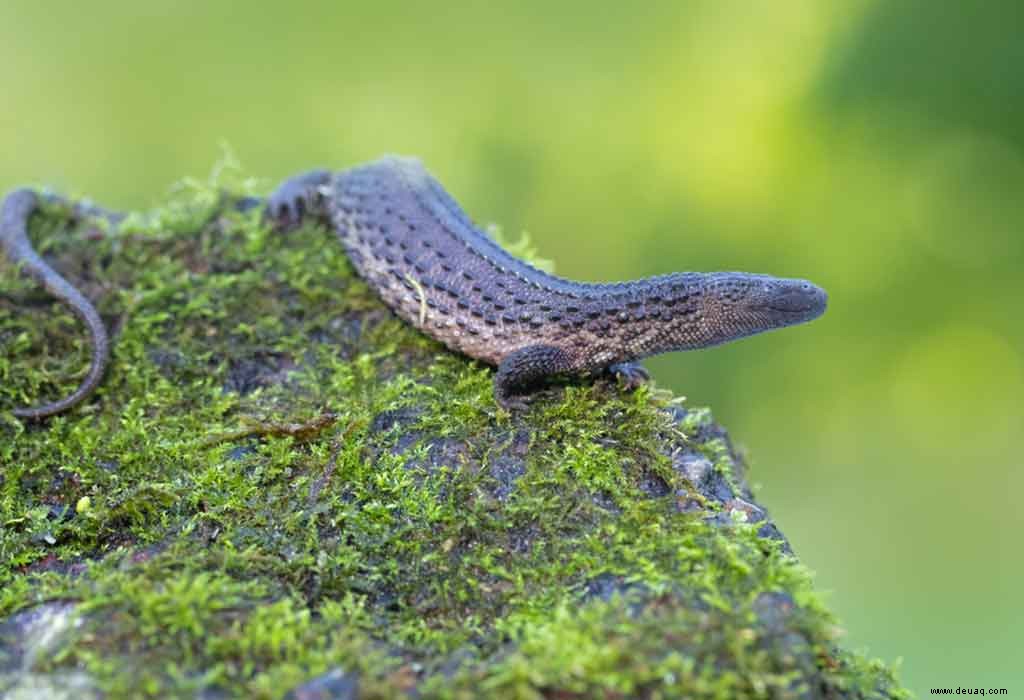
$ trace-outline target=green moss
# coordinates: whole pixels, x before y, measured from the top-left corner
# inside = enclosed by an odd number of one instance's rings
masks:
[[[551,387],[522,415],[511,415],[494,405],[489,369],[448,352],[390,315],[352,270],[330,231],[311,225],[283,236],[267,230],[256,212],[237,213],[221,191],[247,188],[237,182],[184,186],[166,206],[99,237],[91,224],[64,231],[59,206],[32,221],[37,245],[93,299],[116,333],[114,361],[101,389],[86,405],[41,425],[23,425],[6,410],[68,393],[83,374],[89,354],[73,317],[5,265],[0,270],[0,456],[0,616],[59,598],[78,602],[82,622],[38,671],[83,668],[111,694],[182,695],[213,686],[237,697],[280,697],[287,688],[335,666],[358,672],[364,695],[390,697],[416,684],[427,696],[476,697],[481,691],[503,697],[580,696],[797,697],[808,681],[863,697],[900,695],[887,668],[835,648],[835,624],[814,593],[806,570],[751,525],[716,526],[680,505],[697,494],[666,457],[678,449],[701,449],[734,487],[743,479],[733,453],[705,410],[691,410],[679,426],[662,409],[672,398],[648,388],[626,395],[609,382]],[[783,646],[759,607],[765,593],[785,595],[794,608],[786,623],[804,647]],[[593,596],[599,581],[615,581],[610,599]]]

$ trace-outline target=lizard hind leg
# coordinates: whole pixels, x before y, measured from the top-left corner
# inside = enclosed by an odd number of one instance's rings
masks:
[[[494,396],[499,405],[509,411],[524,409],[529,401],[526,392],[550,376],[567,373],[572,370],[571,360],[565,351],[555,346],[538,344],[524,347],[514,351],[502,359],[494,379]]]
[[[100,383],[109,360],[109,338],[101,318],[90,301],[45,262],[34,250],[28,237],[27,223],[38,204],[37,194],[27,189],[19,189],[9,194],[0,206],[0,249],[12,263],[21,266],[21,271],[38,281],[48,292],[66,305],[86,326],[91,334],[92,348],[91,364],[87,375],[73,393],[58,401],[34,407],[13,409],[14,415],[25,419],[40,419],[66,411],[88,397]]]

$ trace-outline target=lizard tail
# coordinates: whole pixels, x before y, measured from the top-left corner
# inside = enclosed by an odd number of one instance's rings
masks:
[[[11,262],[21,266],[22,271],[36,280],[52,295],[65,304],[85,325],[91,334],[92,344],[92,357],[89,371],[77,389],[71,394],[57,401],[33,407],[13,409],[14,416],[37,420],[66,411],[88,397],[99,384],[109,361],[110,347],[106,328],[91,302],[44,261],[34,250],[28,237],[27,223],[38,202],[37,194],[27,189],[19,189],[9,194],[0,206],[0,248]],[[101,210],[95,210],[100,215],[115,220],[118,215],[109,215]]]

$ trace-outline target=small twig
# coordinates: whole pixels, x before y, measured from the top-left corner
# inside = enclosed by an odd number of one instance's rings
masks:
[[[336,439],[325,467],[324,473],[317,479],[311,483],[307,502],[309,507],[313,506],[317,500],[322,490],[332,476],[337,464],[337,459],[341,449],[351,435],[357,427],[363,424],[362,420],[357,419],[350,422],[340,436]]]
[[[242,416],[241,421],[249,426],[229,433],[209,437],[200,444],[204,447],[208,447],[254,436],[292,437],[300,441],[308,441],[336,422],[338,416],[331,412],[326,412],[304,423],[270,423],[261,421],[249,416]]]

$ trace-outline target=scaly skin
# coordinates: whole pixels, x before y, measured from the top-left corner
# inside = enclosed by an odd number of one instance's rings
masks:
[[[37,280],[48,292],[61,301],[85,324],[91,335],[92,355],[90,369],[78,388],[70,395],[60,400],[35,407],[13,409],[14,416],[37,420],[66,411],[89,396],[100,383],[109,359],[109,339],[103,322],[91,302],[46,263],[34,250],[27,235],[27,222],[37,206],[39,198],[32,190],[20,189],[9,193],[0,206],[0,248],[11,262],[20,265],[22,272]],[[121,219],[122,215],[86,205],[77,205],[50,194],[46,200],[68,204],[74,217],[88,217],[105,218],[115,224]]]
[[[506,408],[522,407],[525,392],[548,377],[611,371],[633,386],[648,378],[636,360],[662,352],[708,347],[764,331],[810,321],[825,311],[828,298],[823,290],[806,281],[735,272],[677,273],[617,284],[580,283],[546,274],[515,258],[474,225],[459,206],[417,160],[389,157],[342,172],[314,171],[288,180],[267,200],[267,216],[281,227],[294,226],[307,215],[322,219],[334,228],[355,268],[402,319],[456,351],[498,367],[494,383],[496,401]],[[109,352],[104,329],[90,303],[36,256],[25,235],[25,223],[34,206],[33,194],[23,190],[10,194],[4,204],[0,241],[8,257],[74,310],[85,322],[93,335],[93,363],[88,377],[74,394],[58,402],[33,409],[18,409],[15,415],[38,418],[65,410],[86,397],[98,383]]]

